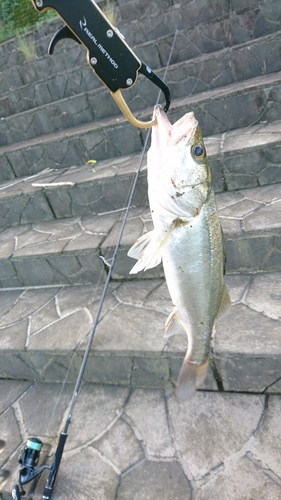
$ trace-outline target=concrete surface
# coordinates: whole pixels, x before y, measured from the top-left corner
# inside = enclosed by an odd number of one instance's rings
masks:
[[[281,399],[280,395],[272,395],[198,392],[190,401],[180,402],[164,390],[86,385],[82,389],[77,401],[64,453],[52,498],[56,500],[92,499],[99,500],[199,500],[264,500],[277,500],[281,498],[280,445],[279,447]],[[28,437],[35,436],[43,440],[42,456],[49,464],[70,398],[72,387],[55,384],[9,381],[0,381],[1,402],[0,419],[2,437],[8,442],[0,458],[5,468],[11,470],[11,475],[1,487],[2,499],[11,499],[10,492],[17,478],[17,457],[22,445]],[[36,488],[33,498],[40,499],[45,485],[46,472]],[[30,484],[25,487],[28,493]]]
[[[172,309],[161,268],[136,280],[126,281],[133,262],[125,256],[131,243],[152,225],[147,207],[145,171],[142,172],[114,272],[90,354],[81,391],[74,412],[53,499],[140,500],[281,500],[280,440],[281,380],[280,323],[281,318],[280,133],[280,0],[203,0],[199,2],[163,0],[118,0],[117,24],[136,53],[162,76],[178,29],[167,80],[172,92],[172,105],[169,115],[173,121],[193,109],[205,135],[220,214],[227,240],[229,274],[226,278],[233,304],[228,314],[217,323],[211,351],[211,362],[206,383],[191,401],[179,402],[173,397],[173,389],[187,345],[186,337],[163,338],[164,321]],[[137,163],[135,154],[142,149],[145,133],[130,126],[86,63],[84,48],[68,41],[60,43],[53,58],[46,54],[52,23],[36,31],[36,60],[26,63],[12,40],[0,46],[0,145],[0,228],[0,436],[7,444],[0,452],[0,469],[11,471],[7,480],[0,473],[0,499],[10,499],[17,472],[19,451],[28,437],[37,436],[43,440],[42,461],[50,462],[64,421],[88,336],[94,319],[107,269],[99,255],[110,261],[129,187]],[[150,82],[144,80],[125,95],[130,107],[146,119],[151,115],[155,95]],[[31,489],[33,499],[41,499],[46,477]],[[89,159],[99,160],[93,168],[86,163]]]
[[[38,380],[52,382],[75,381],[88,340],[88,335],[95,320],[103,285],[97,287],[92,285],[1,290],[0,295],[1,312],[0,323],[0,377],[6,379]],[[131,386],[171,388],[178,375],[187,346],[186,336],[176,335],[168,339],[164,338],[164,323],[173,308],[164,279],[112,282],[109,287],[95,335],[84,378],[89,382]],[[280,328],[281,312],[280,300],[281,292],[281,273],[258,273],[252,274],[228,275],[226,279],[232,302],[232,306],[225,317],[218,320],[212,346],[210,367],[204,387],[209,390],[224,390],[263,393],[280,393],[281,359]]]
[[[53,219],[54,212],[63,215],[68,208],[88,213],[95,205],[104,207],[113,192],[111,202],[114,204],[114,183],[113,179],[107,184],[109,192],[103,184],[83,185],[86,190],[67,187],[58,195],[49,188],[47,199],[43,192],[41,198],[20,196],[20,189],[28,191],[30,184],[18,186],[17,180],[14,186],[17,196],[5,199],[5,190],[3,190],[3,223],[7,224],[13,220],[20,224],[2,231],[0,235],[0,288],[81,284],[93,284],[106,279],[106,271],[99,256],[111,259],[118,240],[125,212],[119,209],[108,212],[62,219]],[[227,257],[227,273],[245,272],[279,272],[281,264],[281,224],[280,220],[281,206],[281,183],[234,192],[220,193],[216,196],[220,218],[226,239]],[[133,260],[127,256],[128,250],[142,234],[152,228],[150,212],[147,205],[131,207],[112,276],[116,280],[133,279],[129,272],[133,265]],[[139,274],[138,278],[147,279],[163,277],[162,265]],[[128,178],[124,175],[119,182],[114,178],[123,195],[124,205],[128,194]],[[146,190],[142,177],[136,197],[136,204],[141,205]],[[23,223],[29,219],[48,217],[48,213],[52,214],[52,218],[35,223]],[[73,179],[80,174],[75,171],[65,178]],[[37,177],[29,182],[39,182]],[[52,180],[48,175],[47,180]]]

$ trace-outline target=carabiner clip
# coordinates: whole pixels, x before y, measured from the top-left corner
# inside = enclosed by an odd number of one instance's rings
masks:
[[[117,104],[124,115],[131,124],[139,128],[149,128],[156,124],[157,120],[155,119],[148,122],[143,122],[135,118],[124,99],[120,89],[115,92],[110,92],[113,98]],[[168,87],[161,78],[156,75],[145,63],[141,62],[141,66],[138,73],[141,73],[152,81],[157,87],[161,89],[164,94],[165,98],[165,102],[164,111],[167,112],[170,106],[171,98],[170,91]]]

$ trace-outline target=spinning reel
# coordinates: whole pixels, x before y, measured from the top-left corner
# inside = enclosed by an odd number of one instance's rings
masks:
[[[42,498],[45,500],[50,500],[56,476],[60,463],[67,435],[65,432],[61,432],[56,451],[51,465],[44,465],[36,469],[36,467],[39,461],[40,453],[43,444],[41,440],[37,438],[30,438],[23,447],[20,455],[19,462],[21,465],[19,472],[18,484],[13,488],[12,495],[13,500],[21,500],[21,497],[25,495],[23,485],[31,481],[41,474],[43,470],[49,470],[49,474]],[[65,427],[69,425],[70,421],[68,420]]]
[[[37,469],[35,469],[39,461],[40,453],[43,444],[41,440],[37,438],[29,438],[23,447],[18,461],[21,465],[19,473],[18,485],[15,486],[12,492],[12,496],[14,500],[19,500],[25,495],[25,491],[23,489],[23,485],[31,481],[37,476],[45,469],[50,469],[50,466],[45,465]]]
[[[5,481],[9,475],[9,471],[1,469],[0,470],[0,483],[1,485],[2,481]],[[1,438],[0,440],[0,453],[2,452],[4,448],[6,443]]]

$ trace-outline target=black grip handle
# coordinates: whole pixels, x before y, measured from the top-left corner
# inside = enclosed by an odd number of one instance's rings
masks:
[[[42,498],[45,500],[50,500],[52,493],[56,477],[60,464],[65,444],[67,438],[67,434],[63,432],[60,435],[59,441],[57,447],[53,461],[48,476],[46,485],[43,494]]]
[[[141,66],[141,62],[133,52],[118,32],[110,23],[96,4],[91,0],[32,0],[35,8],[41,12],[51,8],[56,11],[74,35],[86,48],[88,52],[88,61],[94,71],[106,86],[113,92],[131,87],[137,79],[138,75],[138,71]]]

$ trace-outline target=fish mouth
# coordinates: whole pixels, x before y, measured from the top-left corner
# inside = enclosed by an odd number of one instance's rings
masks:
[[[158,127],[165,130],[166,134],[171,138],[172,145],[176,145],[180,143],[183,139],[190,141],[194,137],[196,130],[198,126],[198,122],[195,117],[193,112],[188,112],[176,122],[172,125],[164,110],[160,105],[156,105],[154,108],[153,118],[156,119]]]

